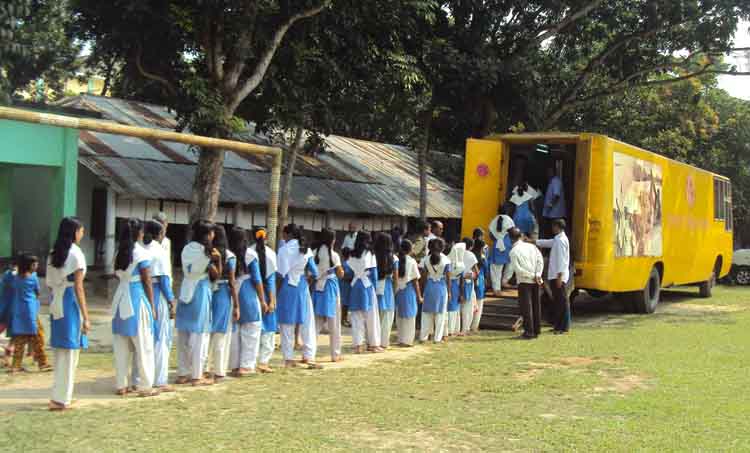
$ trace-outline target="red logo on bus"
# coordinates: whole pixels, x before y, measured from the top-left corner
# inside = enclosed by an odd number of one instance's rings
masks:
[[[490,174],[490,170],[487,164],[482,163],[477,166],[477,167],[476,171],[478,176],[481,177],[486,177]]]

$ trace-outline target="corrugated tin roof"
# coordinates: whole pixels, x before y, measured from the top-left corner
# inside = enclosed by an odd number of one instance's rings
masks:
[[[416,155],[405,147],[371,142],[332,135],[326,138],[327,150],[315,155],[300,155],[297,161],[290,203],[292,208],[343,212],[407,216],[418,216],[419,180]],[[189,145],[147,140],[102,133],[82,131],[79,142],[80,162],[111,186],[121,196],[136,198],[190,200],[194,170],[199,156]],[[227,152],[220,196],[220,202],[262,205],[267,202],[271,162],[269,156],[248,156]],[[172,130],[177,125],[175,115],[164,107],[138,102],[88,95],[82,95],[62,100],[60,105],[99,112],[105,119],[123,124]],[[428,217],[461,218],[461,191],[428,174],[429,202]],[[266,137],[248,132],[240,135],[243,141],[268,144]]]

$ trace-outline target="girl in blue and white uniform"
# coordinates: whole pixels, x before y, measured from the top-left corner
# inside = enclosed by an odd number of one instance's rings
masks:
[[[352,327],[352,335],[354,352],[360,354],[364,352],[366,342],[368,351],[378,353],[382,352],[380,334],[381,329],[378,306],[375,289],[375,284],[378,280],[376,260],[370,251],[371,241],[370,233],[361,230],[357,235],[354,248],[349,259],[347,260],[345,272],[349,274],[352,280],[349,298],[349,311]]]
[[[317,344],[316,340],[314,314],[312,298],[307,279],[308,274],[312,279],[317,279],[319,275],[312,251],[307,247],[301,231],[296,225],[290,224],[288,230],[289,239],[279,251],[278,256],[278,274],[281,279],[278,289],[278,320],[280,324],[281,338],[281,347],[286,367],[292,367],[296,366],[294,358],[295,326],[299,325],[303,344],[303,356],[302,363],[306,364],[311,368],[321,368],[315,362]]]
[[[261,341],[262,315],[267,305],[258,256],[256,251],[247,247],[247,234],[245,230],[235,226],[232,232],[232,250],[243,259],[238,263],[239,311],[234,327],[231,351],[230,366],[235,377],[242,377],[256,372],[259,350]]]
[[[444,249],[444,241],[440,238],[436,238],[429,241],[429,254],[423,258],[421,265],[424,291],[420,335],[420,341],[425,342],[432,333],[433,341],[437,343],[443,341],[445,325],[445,309],[448,298],[448,282],[450,278],[451,264],[450,259],[442,253]]]
[[[463,336],[468,335],[476,308],[475,281],[478,272],[477,265],[478,261],[473,251],[474,242],[471,238],[465,237],[462,241],[465,247],[465,251],[463,259],[463,301],[461,307],[460,331],[458,335]]]
[[[214,231],[214,224],[207,221],[199,220],[192,225],[192,240],[183,249],[181,255],[182,270],[184,276],[176,312],[176,328],[178,332],[178,384],[190,383],[195,386],[202,385],[212,385],[212,381],[203,379],[210,338],[211,324],[211,304],[212,294],[211,281],[216,281],[222,274],[222,261],[220,253],[213,247]]]
[[[508,235],[508,231],[515,226],[513,219],[509,215],[513,208],[507,203],[500,208],[499,214],[491,221],[488,229],[494,243],[489,252],[488,259],[488,263],[490,282],[495,296],[500,296],[502,291],[502,285],[504,270],[510,262],[510,258],[509,254],[512,247],[511,241]]]
[[[168,384],[169,358],[172,346],[173,336],[171,318],[171,308],[176,302],[172,287],[169,262],[170,258],[162,244],[165,232],[164,225],[154,219],[144,223],[144,246],[150,257],[153,294],[153,304],[156,314],[154,333],[154,362],[155,368],[154,387],[161,392],[170,392],[175,390]],[[136,365],[132,371],[135,372]]]
[[[331,361],[337,362],[342,360],[341,351],[341,303],[339,283],[339,278],[344,277],[344,272],[339,254],[334,251],[335,233],[332,229],[326,228],[321,231],[319,245],[315,252],[315,262],[321,273],[315,283],[313,298],[316,323],[316,333],[319,335],[325,325],[330,337]]]
[[[215,383],[224,380],[230,360],[230,351],[233,344],[232,333],[233,322],[239,319],[238,286],[236,281],[237,257],[229,248],[226,231],[223,226],[215,225],[213,245],[220,254],[222,263],[222,275],[216,283],[211,302],[211,330],[209,348],[211,358],[212,377]]]
[[[394,275],[398,272],[399,264],[399,259],[393,253],[393,241],[391,235],[384,233],[380,233],[376,235],[374,247],[374,254],[376,259],[378,278],[376,285],[376,292],[381,328],[380,333],[381,347],[385,349],[389,347],[390,343],[390,337],[395,315],[395,298]]]
[[[260,271],[260,275],[264,277],[263,288],[266,299],[266,304],[263,308],[260,341],[260,346],[257,369],[262,373],[273,373],[270,363],[275,347],[275,336],[278,330],[278,325],[276,293],[277,258],[275,252],[265,244],[267,234],[264,228],[256,228],[253,233],[256,242],[249,248],[256,253]]]
[[[478,261],[477,264],[477,276],[475,282],[476,308],[472,318],[471,329],[472,332],[478,332],[483,310],[483,305],[486,294],[486,289],[487,279],[489,275],[489,264],[485,254],[486,246],[483,240],[477,238],[472,249]]]
[[[48,261],[46,284],[49,288],[51,299],[50,304],[51,346],[54,350],[54,380],[49,408],[52,412],[70,409],[74,387],[75,375],[83,337],[90,329],[90,324],[85,292],[83,283],[87,267],[85,257],[79,245],[84,233],[84,228],[80,220],[74,217],[66,217],[61,220],[56,240]]]
[[[512,192],[509,200],[515,207],[513,215],[513,221],[518,229],[528,237],[532,237],[538,234],[538,224],[536,219],[534,202],[541,195],[538,191],[529,185],[528,181],[523,181],[520,185],[515,187]]]
[[[415,340],[417,308],[422,302],[419,282],[420,276],[418,262],[410,255],[413,247],[411,241],[402,238],[400,245],[398,257],[399,267],[397,273],[396,312],[397,320],[398,340],[399,346],[408,347],[412,346]]]
[[[451,240],[447,244],[444,252],[448,257],[451,262],[451,270],[449,284],[449,298],[447,307],[446,332],[446,337],[451,337],[457,335],[460,329],[460,309],[464,302],[464,280],[463,276],[464,272],[464,256],[466,251],[463,243],[455,243]]]
[[[159,393],[153,387],[155,372],[154,345],[154,326],[155,314],[153,308],[153,292],[150,269],[151,264],[150,255],[139,242],[143,240],[144,234],[143,224],[140,220],[131,218],[126,223],[121,230],[115,264],[115,273],[119,280],[112,304],[112,319],[113,349],[116,373],[116,395],[126,395],[129,390],[129,380],[134,351],[138,370],[137,388],[140,396],[153,396]]]

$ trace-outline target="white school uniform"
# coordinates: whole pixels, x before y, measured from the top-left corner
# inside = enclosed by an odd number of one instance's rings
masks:
[[[416,261],[413,257],[406,255],[404,264],[399,264],[405,266],[404,276],[397,275],[397,281],[396,312],[400,315],[396,317],[398,337],[399,344],[413,345],[415,339],[416,325],[416,315],[418,302],[416,299],[416,292],[413,287],[409,287],[409,285],[418,285],[420,276],[419,267]]]
[[[275,349],[275,330],[265,330],[261,329],[260,343],[258,355],[258,363],[264,365],[268,365]],[[277,273],[277,260],[276,253],[269,247],[265,245],[266,267],[266,275],[264,277],[267,281]],[[257,244],[253,244],[250,249],[257,254]],[[272,279],[271,284],[275,295],[275,288],[276,282]],[[275,313],[268,315],[264,315],[263,318],[267,316],[273,316],[275,320]],[[270,302],[270,297],[266,293],[266,297]],[[274,321],[272,324],[276,324]]]
[[[466,251],[464,255],[464,282],[465,288],[469,285],[471,285],[470,292],[470,298],[465,300],[460,309],[460,332],[465,333],[469,332],[473,319],[477,302],[476,299],[476,293],[473,287],[476,283],[474,280],[473,269],[477,265],[478,261],[474,253],[470,251]],[[469,292],[465,289],[464,296]]]
[[[341,320],[342,312],[341,307],[340,292],[336,270],[342,265],[340,255],[334,251],[329,251],[326,247],[316,252],[320,259],[319,268],[319,277],[316,281],[314,290],[315,292],[315,297],[319,298],[319,302],[327,305],[333,302],[335,305],[335,316],[331,317],[316,314],[315,319],[316,331],[316,335],[319,335],[325,327],[329,335],[330,350],[332,361],[341,356]],[[330,300],[335,297],[335,301]]]

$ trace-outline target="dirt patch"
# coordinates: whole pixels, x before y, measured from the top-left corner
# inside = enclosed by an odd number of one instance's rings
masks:
[[[738,312],[747,310],[747,307],[739,305],[711,305],[684,303],[664,305],[658,312],[673,314],[689,314],[694,315]]]
[[[546,370],[553,369],[560,369],[583,368],[591,366],[595,364],[605,364],[612,365],[620,363],[621,359],[615,356],[606,358],[581,357],[573,356],[571,357],[564,357],[551,362],[528,362],[524,363],[526,369],[515,374],[517,380],[525,382],[533,380]]]
[[[0,368],[0,414],[22,410],[41,409],[46,408],[49,401],[53,377],[53,373],[41,373],[37,372],[21,373],[10,376],[6,374],[6,369]],[[76,375],[76,383],[74,392],[75,406],[80,407],[95,405],[104,405],[121,404],[144,400],[133,394],[123,397],[114,395],[115,387],[114,368],[104,368],[102,369],[79,369]],[[289,370],[296,373],[310,374],[339,369],[366,367],[375,362],[401,362],[419,354],[430,353],[430,347],[419,345],[409,348],[390,347],[385,353],[356,355],[344,353],[344,361],[335,363],[330,362],[330,351],[327,335],[319,337],[318,358],[323,370]],[[200,390],[215,391],[225,388],[226,383],[212,386],[195,388],[188,386],[179,386],[177,392],[161,394],[158,399],[178,398],[185,392]],[[271,363],[279,372],[284,372],[278,351]],[[265,375],[256,375],[244,379],[253,380],[263,380],[272,378]],[[344,344],[352,343],[349,337],[344,337]],[[26,359],[26,365],[31,366],[30,359]],[[235,379],[227,378],[227,384]],[[170,381],[175,380],[173,374]],[[171,354],[177,354],[174,349]]]
[[[604,385],[600,386],[594,387],[594,392],[599,393],[611,393],[626,394],[636,390],[647,389],[651,387],[646,377],[642,375],[634,374],[630,374],[619,376],[614,376],[605,371],[601,371],[599,374],[604,378]]]

